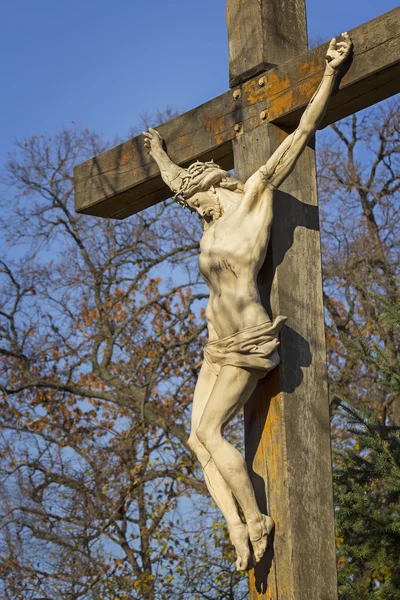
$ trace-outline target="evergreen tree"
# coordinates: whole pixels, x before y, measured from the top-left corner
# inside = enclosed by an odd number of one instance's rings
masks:
[[[342,600],[400,600],[400,428],[388,424],[385,414],[369,408],[361,411],[352,407],[342,399],[338,401],[336,418],[345,420],[352,437],[334,452],[335,470],[334,479],[338,549],[339,583],[339,595]],[[373,366],[378,374],[376,385],[385,399],[400,392],[400,362],[398,355],[393,362],[378,344],[367,344],[364,337],[360,335],[353,348],[366,370]],[[376,296],[375,300],[383,316],[396,330],[400,331],[400,305],[393,306],[386,300]]]

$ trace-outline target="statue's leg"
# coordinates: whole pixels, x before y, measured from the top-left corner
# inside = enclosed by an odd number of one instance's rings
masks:
[[[250,566],[250,553],[247,527],[240,518],[235,500],[229,487],[219,472],[209,453],[197,437],[196,432],[206,405],[215,384],[217,377],[205,361],[202,366],[196,387],[193,401],[191,434],[188,441],[189,445],[196,455],[203,469],[206,484],[210,494],[225,518],[227,523],[231,542],[235,547],[237,554],[236,566],[238,570],[247,570]]]
[[[196,431],[197,437],[208,451],[215,466],[242,508],[246,521],[256,560],[260,560],[265,551],[267,543],[267,537],[273,526],[273,520],[262,514],[258,507],[253,487],[248,474],[246,464],[240,452],[227,442],[223,436],[224,427],[251,396],[258,381],[258,375],[250,370],[225,364],[221,369],[204,410],[199,424]]]

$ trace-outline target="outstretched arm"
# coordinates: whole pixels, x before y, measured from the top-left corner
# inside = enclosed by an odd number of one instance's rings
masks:
[[[341,41],[337,43],[335,37],[331,40],[326,57],[326,67],[323,78],[317,90],[311,99],[300,121],[298,128],[286,138],[264,166],[246,181],[246,190],[253,185],[260,185],[260,177],[265,183],[269,182],[274,187],[278,187],[292,171],[298,158],[317,129],[326,111],[328,103],[337,79],[340,65],[346,60],[352,47],[352,43],[348,34],[343,32]]]
[[[186,171],[174,163],[173,163],[163,148],[163,141],[159,133],[154,128],[149,128],[148,132],[144,132],[144,146],[152,157],[156,162],[160,170],[161,176],[163,180],[170,189],[175,192],[179,190],[182,180],[182,176]]]

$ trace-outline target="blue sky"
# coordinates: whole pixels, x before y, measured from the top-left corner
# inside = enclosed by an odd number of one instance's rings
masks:
[[[187,110],[228,89],[227,35],[224,0],[169,0],[113,0],[67,0],[5,0],[0,11],[0,45],[2,60],[2,83],[0,120],[0,169],[15,140],[41,133],[55,134],[74,121],[111,139],[115,136],[126,137],[131,127],[138,123],[139,115],[146,112],[151,114],[167,105],[182,110]],[[308,0],[308,28],[310,38],[327,39],[364,22],[397,6],[395,1],[366,2],[362,0],[337,0],[333,3],[325,0]]]

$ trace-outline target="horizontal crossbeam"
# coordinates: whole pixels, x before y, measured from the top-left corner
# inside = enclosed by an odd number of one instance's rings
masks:
[[[212,158],[225,169],[233,168],[232,140],[237,136],[254,129],[268,121],[289,129],[296,126],[304,109],[321,80],[324,68],[327,44],[323,44],[289,62],[266,71],[261,85],[259,76],[156,128],[167,143],[168,153],[173,161],[185,167],[195,159],[208,160]],[[99,216],[122,219],[170,197],[170,191],[162,181],[156,163],[144,152],[143,137],[139,136],[77,166],[74,173],[75,189],[75,207],[78,212]],[[400,92],[400,7],[349,31],[355,47],[351,66],[341,82],[339,89],[332,99],[320,128]]]

